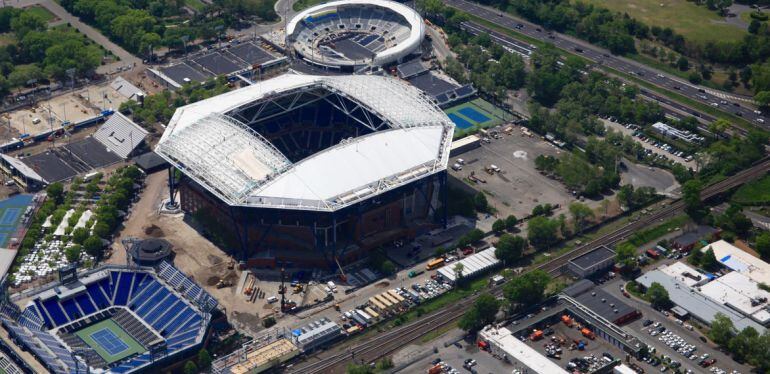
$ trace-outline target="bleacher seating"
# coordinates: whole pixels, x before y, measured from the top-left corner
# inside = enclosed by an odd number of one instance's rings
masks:
[[[24,309],[3,307],[2,323],[12,335],[39,358],[54,373],[74,373],[75,363],[72,358],[72,349],[82,349],[92,367],[106,368],[108,364],[89,348],[74,332],[110,317],[145,348],[158,343],[160,339],[165,339],[168,355],[188,348],[201,341],[209,317],[208,313],[217,306],[217,301],[193,281],[168,263],[162,263],[155,276],[144,271],[108,270],[103,278],[85,284],[85,291],[62,299],[50,293],[43,298],[33,296],[30,304]],[[130,357],[109,365],[111,372],[128,372],[141,367],[151,361],[148,352]],[[61,341],[54,336],[51,331],[56,331]],[[79,367],[84,368],[82,362]]]

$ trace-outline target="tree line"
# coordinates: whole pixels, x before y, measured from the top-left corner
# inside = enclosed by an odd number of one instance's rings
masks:
[[[152,49],[163,47],[182,49],[187,42],[191,43],[198,39],[213,39],[221,35],[224,29],[238,25],[241,20],[250,17],[257,17],[264,20],[274,20],[278,18],[273,9],[274,0],[216,0],[205,11],[189,18],[182,8],[185,4],[184,0],[149,1],[87,0],[63,0],[59,3],[66,9],[97,28],[106,35],[129,51],[147,56],[151,54]]]
[[[45,20],[39,15],[29,10],[19,9],[11,7],[2,7],[0,11],[0,33],[8,33],[14,37],[11,43],[0,47],[0,96],[5,96],[14,88],[18,88],[51,78],[66,81],[69,69],[73,69],[75,76],[88,76],[101,64],[104,50],[70,27],[48,28]]]

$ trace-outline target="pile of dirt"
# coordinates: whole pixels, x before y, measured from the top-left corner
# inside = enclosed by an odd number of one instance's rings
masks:
[[[220,279],[218,276],[212,276],[207,279],[206,284],[208,286],[216,286]]]
[[[154,224],[145,227],[144,230],[145,235],[152,237],[157,238],[165,236],[163,231],[161,228]]]

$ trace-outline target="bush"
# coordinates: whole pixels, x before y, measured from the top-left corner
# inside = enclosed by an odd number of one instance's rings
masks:
[[[750,17],[753,19],[760,21],[767,21],[770,17],[769,15],[763,12],[759,11],[755,11],[750,13]]]

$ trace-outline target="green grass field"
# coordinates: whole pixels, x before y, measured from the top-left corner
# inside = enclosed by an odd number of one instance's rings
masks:
[[[455,138],[458,138],[472,132],[478,131],[479,128],[486,128],[496,126],[504,122],[505,117],[505,112],[500,109],[489,102],[481,98],[476,98],[476,99],[451,107],[445,110],[446,115],[453,114],[471,123],[474,126],[464,129],[456,126],[455,133]],[[459,111],[467,107],[472,108],[485,116],[490,119],[480,123],[460,113]]]
[[[185,5],[193,9],[197,12],[202,12],[205,8],[205,4],[200,0],[185,0]]]
[[[47,23],[51,21],[55,18],[56,18],[54,14],[49,11],[45,8],[41,6],[31,6],[27,8],[26,7],[26,11],[35,14],[40,17]]]
[[[96,351],[108,364],[122,359],[131,355],[144,352],[146,349],[142,346],[111,319],[108,319],[78,331],[75,334],[82,339],[85,343]],[[105,329],[110,331],[116,336],[127,346],[127,348],[112,355],[93,338],[91,335]]]
[[[745,184],[738,189],[732,196],[732,201],[739,204],[748,205],[766,205],[770,204],[770,176],[766,176],[761,179]]]
[[[699,6],[685,0],[585,0],[589,3],[601,6],[616,12],[626,13],[650,26],[670,27],[677,32],[683,35],[686,39],[696,41],[714,41],[739,40],[746,34],[747,30],[734,25],[728,24],[715,12],[708,9],[704,6]]]

